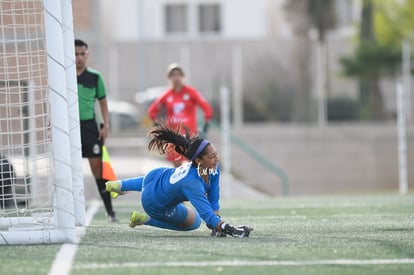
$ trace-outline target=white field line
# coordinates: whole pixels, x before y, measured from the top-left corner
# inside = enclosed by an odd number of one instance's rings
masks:
[[[70,272],[72,265],[73,260],[75,255],[78,248],[78,244],[80,241],[82,236],[85,234],[87,226],[89,226],[99,208],[100,203],[96,200],[92,200],[91,204],[86,213],[86,223],[84,227],[77,227],[77,235],[75,243],[71,243],[63,244],[60,249],[55,258],[48,275],[66,275]]]
[[[359,266],[374,265],[391,265],[414,264],[414,258],[407,258],[405,259],[373,259],[367,260],[345,259],[302,261],[241,261],[237,260],[233,261],[218,261],[192,262],[188,261],[178,262],[140,262],[118,263],[93,263],[75,266],[74,269],[80,270],[81,269],[92,269],[121,268],[159,267],[207,267],[214,266],[221,267],[226,266],[235,267],[258,266],[315,266],[338,265],[348,266],[349,265]]]

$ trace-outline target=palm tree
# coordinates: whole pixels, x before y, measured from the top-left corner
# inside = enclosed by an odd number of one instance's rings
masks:
[[[388,45],[383,45],[379,44],[375,36],[373,17],[375,7],[372,0],[363,0],[363,4],[361,12],[361,21],[359,37],[359,44],[355,52],[352,56],[342,58],[341,61],[346,75],[359,77],[360,102],[361,106],[366,113],[364,117],[376,119],[383,119],[385,116],[383,98],[379,83],[382,76],[395,76],[399,71],[399,66],[401,63],[401,53],[399,48],[391,47]]]
[[[312,29],[316,31],[317,36],[316,43],[317,47],[316,56],[316,60],[317,66],[315,80],[315,89],[318,94],[318,121],[320,125],[324,125],[326,120],[326,102],[325,98],[327,93],[328,81],[328,77],[326,37],[329,30],[334,28],[336,23],[335,8],[335,1],[329,0],[310,0],[306,1],[300,0],[291,0],[287,2],[286,7],[287,11],[292,14],[290,21],[291,21],[296,32],[300,35],[307,35]]]

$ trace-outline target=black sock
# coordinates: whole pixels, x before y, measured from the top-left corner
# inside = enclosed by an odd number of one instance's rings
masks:
[[[106,211],[108,215],[112,215],[114,213],[113,211],[111,199],[110,192],[106,191],[106,184],[105,186],[106,180],[104,179],[96,179],[96,181],[99,193],[103,201]]]

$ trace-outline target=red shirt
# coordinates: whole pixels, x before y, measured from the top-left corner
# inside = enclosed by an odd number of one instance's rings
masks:
[[[148,113],[151,120],[156,120],[160,111],[161,111],[164,106],[166,112],[167,120],[171,120],[174,122],[180,122],[187,126],[193,134],[197,133],[197,106],[203,110],[206,121],[210,121],[213,116],[213,110],[209,104],[199,92],[192,87],[184,85],[180,91],[175,92],[172,87],[159,97],[149,106]]]

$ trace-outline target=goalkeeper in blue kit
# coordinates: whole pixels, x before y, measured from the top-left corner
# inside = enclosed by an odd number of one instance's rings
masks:
[[[219,180],[220,176],[219,157],[214,145],[206,140],[195,137],[190,137],[188,129],[183,136],[180,124],[177,129],[172,129],[164,124],[158,124],[149,133],[151,140],[148,146],[149,150],[159,151],[162,155],[173,144],[176,152],[184,156],[190,161],[176,168],[158,168],[148,172],[145,176],[116,181],[110,181],[106,183],[106,191],[121,194],[128,191],[141,191],[141,203],[145,213],[133,211],[130,218],[130,228],[139,225],[146,225],[170,230],[183,231],[195,230],[200,227],[202,218],[212,231],[210,236],[223,237],[227,235],[238,237],[248,237],[253,228],[246,226],[234,226],[222,220],[219,214]],[[184,205],[184,201],[190,201],[194,208]]]

